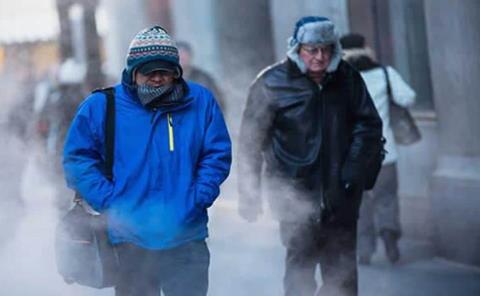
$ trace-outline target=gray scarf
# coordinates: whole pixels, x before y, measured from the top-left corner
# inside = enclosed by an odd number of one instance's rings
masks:
[[[137,93],[140,101],[142,105],[148,108],[152,108],[157,107],[177,104],[184,98],[185,90],[182,82],[178,82],[173,84],[165,85],[158,87],[153,87],[145,84],[137,86]]]

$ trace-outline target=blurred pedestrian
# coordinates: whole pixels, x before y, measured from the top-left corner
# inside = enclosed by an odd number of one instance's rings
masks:
[[[106,98],[102,93],[95,92],[82,103],[73,121],[66,139],[64,153],[64,168],[69,186],[77,191],[88,204],[108,218],[109,241],[116,246],[119,262],[119,279],[115,289],[116,296],[134,296],[157,295],[162,291],[164,296],[207,296],[210,255],[205,239],[208,235],[207,224],[207,210],[219,194],[219,186],[229,174],[231,159],[231,143],[222,114],[211,92],[199,84],[184,81],[175,43],[163,28],[156,26],[138,32],[131,42],[121,83],[115,86],[115,125],[113,169],[113,182],[101,172],[104,166],[105,152],[103,140]]]
[[[223,93],[216,83],[212,76],[203,70],[193,64],[194,54],[193,49],[189,43],[184,41],[178,41],[177,45],[179,52],[180,62],[183,69],[183,76],[185,80],[189,80],[200,84],[211,90],[213,94],[221,108],[224,113],[226,112],[226,105]]]
[[[65,197],[71,196],[71,192],[65,185],[62,164],[63,146],[68,128],[72,120],[79,105],[87,93],[84,86],[86,71],[85,66],[71,58],[64,61],[59,67],[52,67],[51,72],[35,85],[34,114],[31,119],[33,123],[35,132],[35,140],[41,150],[38,159],[48,177],[55,189],[55,195],[54,202],[60,216],[63,216],[70,207],[72,202]]]
[[[286,59],[263,70],[254,81],[250,89],[241,125],[238,154],[239,182],[239,214],[249,221],[255,221],[262,212],[260,196],[260,181],[264,182],[274,216],[279,220],[281,240],[287,250],[285,262],[284,293],[288,296],[313,296],[316,290],[315,271],[320,262],[323,283],[318,295],[357,295],[356,231],[358,211],[362,194],[369,178],[370,161],[380,149],[382,136],[382,123],[359,73],[341,59],[341,48],[334,24],[327,18],[314,16],[301,18],[296,24],[289,42]],[[262,165],[265,165],[265,175],[261,179]]]
[[[0,225],[6,225],[2,232],[2,236],[0,239],[0,248],[11,241],[15,236],[19,225],[25,214],[25,200],[23,194],[23,182],[26,169],[28,165],[29,156],[32,152],[30,139],[31,135],[30,123],[29,119],[32,114],[32,103],[33,99],[32,86],[35,82],[31,65],[19,62],[15,67],[7,68],[1,76],[0,72],[0,80],[2,92],[2,109],[0,113],[0,161],[1,165],[0,174],[0,188],[2,189],[0,195]]]
[[[56,176],[63,176],[61,162],[63,151],[63,146],[68,128],[75,115],[77,109],[80,104],[87,93],[85,90],[85,83],[86,69],[85,65],[81,64],[70,58],[66,60],[60,65],[55,82],[50,88],[47,99],[43,107],[39,121],[46,125],[47,129],[46,150],[52,163],[52,168]]]
[[[371,258],[376,248],[376,241],[377,235],[381,237],[385,246],[386,254],[391,263],[397,262],[400,257],[398,242],[401,235],[401,227],[399,219],[399,210],[397,164],[398,153],[390,123],[389,105],[391,104],[387,89],[387,81],[391,85],[392,98],[396,104],[405,107],[411,106],[415,101],[415,93],[395,69],[389,66],[384,67],[376,61],[372,50],[366,46],[364,37],[359,34],[350,34],[342,37],[341,42],[344,52],[344,59],[358,70],[364,80],[383,123],[383,133],[386,140],[386,148],[387,152],[375,187],[364,196],[360,210],[360,215],[358,229],[358,242],[359,264],[370,264]],[[385,75],[384,69],[388,72],[388,76]]]
[[[35,84],[35,79],[31,65],[21,65],[11,72],[11,77],[6,79],[9,87],[5,93],[8,99],[13,99],[12,106],[5,106],[5,109],[9,111],[7,120],[6,121],[8,132],[19,139],[27,145],[29,145],[32,134],[30,118],[31,118],[33,111],[33,102],[34,96],[33,87]]]

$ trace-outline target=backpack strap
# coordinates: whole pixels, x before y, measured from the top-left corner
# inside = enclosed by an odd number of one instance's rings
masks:
[[[114,145],[115,125],[115,89],[112,87],[107,87],[109,88],[95,89],[92,93],[102,92],[106,96],[107,100],[106,104],[105,125],[105,163],[104,172],[106,177],[110,180],[112,180],[113,176]],[[75,191],[74,203],[79,205],[83,204],[83,200],[79,193]]]
[[[111,181],[113,177],[113,170],[114,148],[115,122],[115,90],[112,86],[107,88],[99,89],[94,90],[93,93],[100,92],[106,96],[107,100],[106,112],[105,127],[105,163],[104,172],[106,176]]]

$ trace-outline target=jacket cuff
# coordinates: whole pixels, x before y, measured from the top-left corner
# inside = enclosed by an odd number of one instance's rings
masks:
[[[211,206],[219,194],[219,188],[213,188],[209,186],[197,183],[196,188],[196,203],[205,208],[207,208]]]

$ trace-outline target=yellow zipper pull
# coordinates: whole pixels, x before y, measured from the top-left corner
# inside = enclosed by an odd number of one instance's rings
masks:
[[[169,136],[169,149],[172,153],[174,150],[174,137],[173,126],[173,122],[172,117],[170,113],[167,113],[168,128]]]

